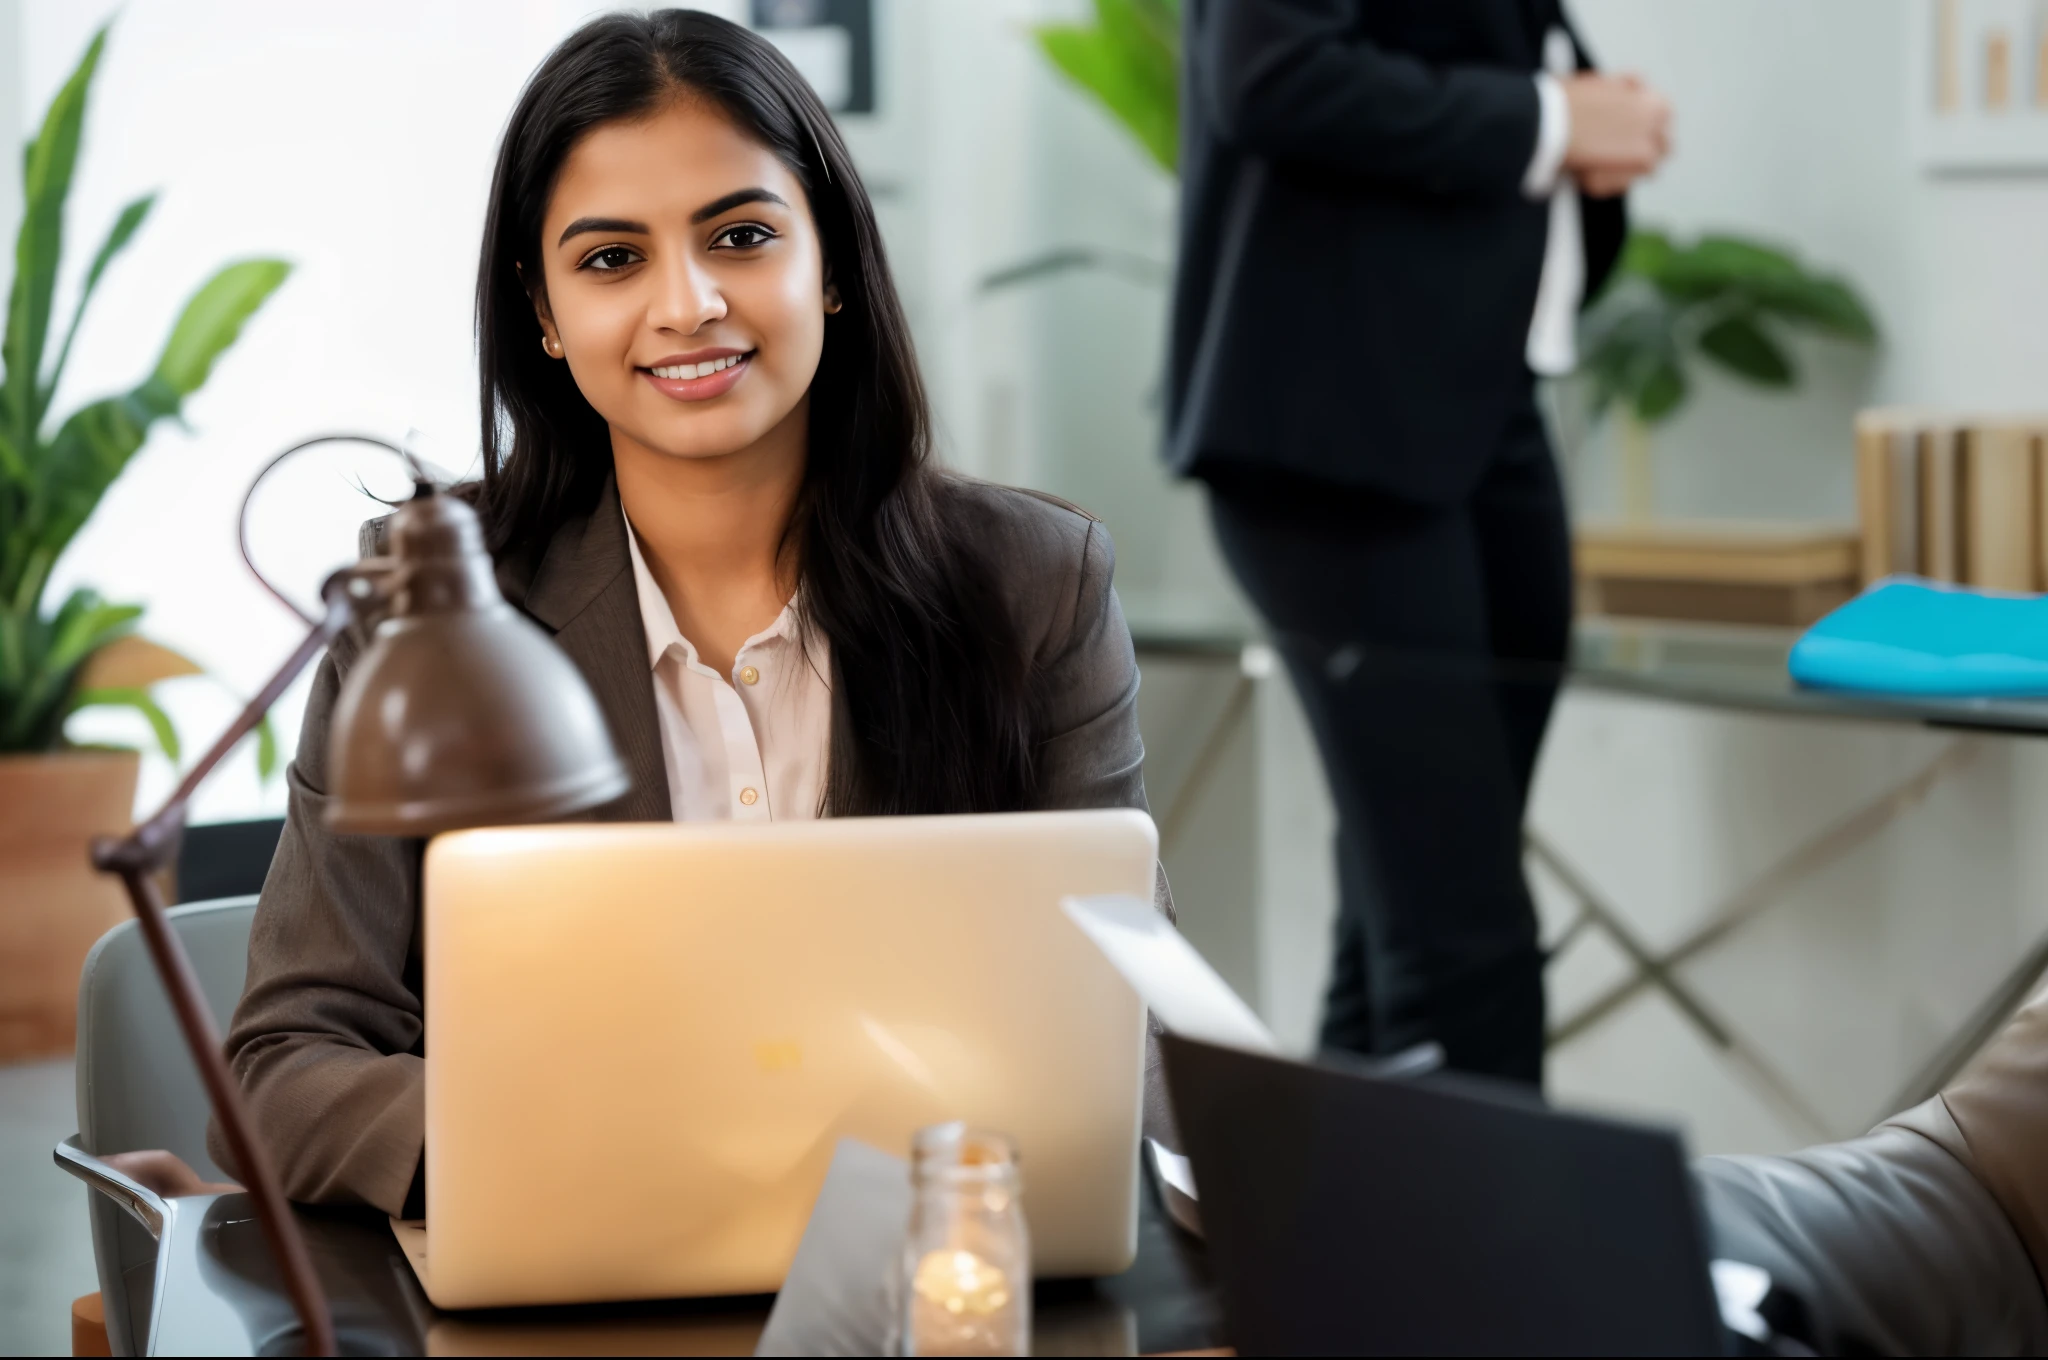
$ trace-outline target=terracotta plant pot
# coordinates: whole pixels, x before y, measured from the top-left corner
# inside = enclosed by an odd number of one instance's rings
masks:
[[[67,1054],[75,1043],[78,982],[83,962],[96,939],[131,913],[119,880],[95,872],[89,861],[89,844],[95,836],[130,830],[140,757],[132,752],[94,752],[0,757],[0,1063]]]

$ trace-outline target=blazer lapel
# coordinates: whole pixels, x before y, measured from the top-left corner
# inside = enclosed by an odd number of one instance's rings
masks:
[[[624,797],[589,814],[596,821],[669,821],[673,816],[638,598],[625,540],[626,527],[614,483],[608,478],[597,505],[589,517],[569,520],[552,538],[522,602],[525,611],[554,633],[555,640],[582,671],[610,725],[611,732],[632,779],[632,788]]]

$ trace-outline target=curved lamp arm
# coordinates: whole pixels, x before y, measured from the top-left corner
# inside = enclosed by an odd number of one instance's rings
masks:
[[[179,783],[160,810],[123,838],[98,838],[91,847],[94,866],[120,877],[134,908],[148,950],[220,1128],[254,1204],[262,1228],[304,1332],[306,1354],[335,1356],[336,1339],[326,1299],[268,1151],[256,1136],[194,969],[171,928],[153,875],[171,861],[181,840],[188,801],[231,751],[257,724],[306,666],[319,657],[363,605],[385,594],[389,576],[382,563],[346,568],[330,575],[322,585],[323,614],[311,617],[264,579],[248,554],[247,513],[256,485],[283,461],[311,447],[330,442],[359,442],[383,448],[401,457],[418,478],[418,463],[401,447],[374,436],[337,433],[301,442],[267,463],[244,496],[238,524],[244,558],[261,583],[312,626],[305,639]],[[160,1229],[163,1214],[155,1196],[120,1174],[68,1159],[67,1170],[94,1173],[88,1178],[149,1226],[152,1206]]]

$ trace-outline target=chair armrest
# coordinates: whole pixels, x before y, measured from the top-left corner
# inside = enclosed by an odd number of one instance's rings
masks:
[[[53,1159],[58,1167],[82,1181],[90,1188],[110,1198],[138,1221],[153,1239],[161,1239],[166,1213],[166,1203],[156,1193],[101,1159],[83,1150],[75,1134],[58,1143],[53,1152]]]

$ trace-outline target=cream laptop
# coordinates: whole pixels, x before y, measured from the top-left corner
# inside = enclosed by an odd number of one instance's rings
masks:
[[[1134,1259],[1144,1018],[1138,997],[1060,907],[1064,896],[1112,893],[1152,896],[1157,832],[1141,812],[1110,810],[986,816],[850,819],[764,825],[576,825],[454,833],[431,842],[424,866],[427,1219],[398,1233],[434,1304],[454,1308],[763,1292],[779,1287],[840,1137],[904,1154],[917,1127],[957,1118],[1012,1135],[1019,1144],[1036,1273],[1053,1276],[1115,1274]]]

